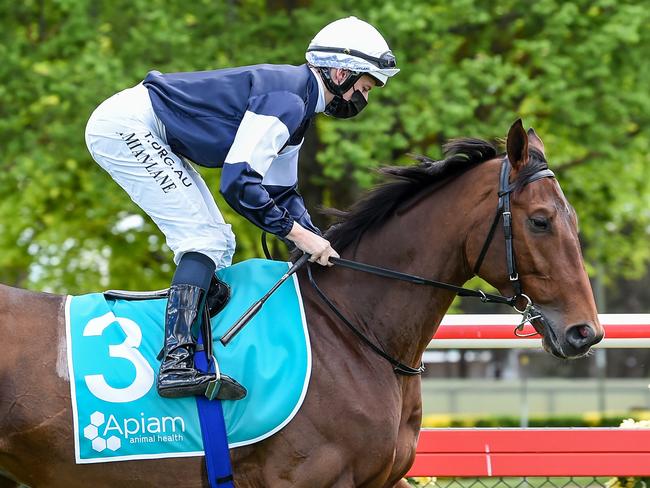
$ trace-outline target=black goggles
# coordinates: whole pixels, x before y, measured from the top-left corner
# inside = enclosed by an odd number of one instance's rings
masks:
[[[360,51],[354,49],[315,46],[308,48],[307,52],[311,52],[315,51],[324,52],[341,53],[357,57],[368,61],[372,63],[380,69],[389,69],[396,68],[396,59],[392,52],[389,50],[385,52],[379,57],[370,56]]]

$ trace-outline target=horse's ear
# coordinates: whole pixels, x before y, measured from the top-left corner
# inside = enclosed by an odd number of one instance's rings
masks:
[[[528,163],[528,137],[523,127],[521,119],[517,119],[510,128],[507,136],[506,145],[507,155],[511,165],[515,170],[519,170]]]
[[[530,145],[538,150],[545,156],[545,152],[544,143],[534,130],[535,129],[531,128],[527,131],[528,141]]]

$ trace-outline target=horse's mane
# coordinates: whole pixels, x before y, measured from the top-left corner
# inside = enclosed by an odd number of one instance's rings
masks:
[[[443,146],[444,159],[437,161],[418,155],[413,156],[419,162],[409,166],[393,166],[381,168],[379,172],[386,177],[387,181],[373,188],[346,211],[328,209],[323,212],[336,218],[336,223],[329,228],[325,235],[335,249],[341,251],[354,242],[358,242],[364,232],[378,225],[402,204],[436,183],[442,184],[483,162],[493,159],[498,155],[496,147],[487,141],[471,138],[453,139]],[[523,182],[530,174],[547,167],[543,154],[530,147],[530,163],[519,174],[514,186],[518,189],[517,182]]]

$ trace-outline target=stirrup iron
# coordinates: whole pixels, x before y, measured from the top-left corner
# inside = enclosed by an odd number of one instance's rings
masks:
[[[244,398],[247,394],[246,388],[230,377],[226,375],[222,375],[215,356],[211,356],[210,362],[211,366],[210,370],[214,369],[214,371],[210,371],[215,375],[215,379],[208,383],[204,396],[210,400],[214,400],[217,396],[221,400],[238,400]]]

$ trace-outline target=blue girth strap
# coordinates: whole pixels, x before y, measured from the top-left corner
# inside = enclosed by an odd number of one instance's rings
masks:
[[[197,396],[197,405],[205,454],[205,461],[210,488],[234,488],[226,430],[221,401],[216,399],[212,401],[203,396]],[[198,370],[206,372],[211,370],[206,354],[198,351],[195,357],[195,365]],[[198,343],[203,344],[202,335],[199,331]]]

